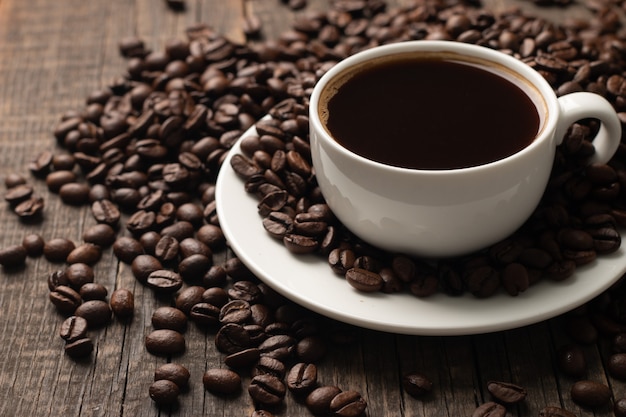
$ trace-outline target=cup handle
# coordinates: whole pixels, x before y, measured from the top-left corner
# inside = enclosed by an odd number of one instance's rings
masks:
[[[603,97],[595,93],[581,92],[577,92],[561,96],[557,99],[561,109],[561,113],[556,131],[558,144],[562,142],[567,129],[574,123],[582,119],[591,118],[597,119],[601,122],[601,126],[596,136],[593,141],[595,152],[590,162],[599,163],[605,163],[609,161],[616,151],[621,141],[621,123],[612,105]]]

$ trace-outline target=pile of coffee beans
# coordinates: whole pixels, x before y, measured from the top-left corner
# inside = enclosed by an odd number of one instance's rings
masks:
[[[311,69],[297,91],[270,111],[271,118],[256,122],[256,134],[245,137],[241,144],[242,153],[231,158],[231,167],[245,182],[245,189],[259,198],[258,208],[264,227],[270,235],[282,241],[288,250],[295,253],[318,253],[326,257],[333,271],[345,277],[349,284],[360,291],[390,293],[406,290],[419,297],[425,297],[441,291],[454,296],[469,292],[477,297],[488,297],[501,290],[513,297],[542,279],[561,281],[571,277],[577,267],[594,261],[598,256],[615,252],[621,245],[620,227],[625,225],[623,148],[611,163],[585,166],[585,160],[594,153],[592,139],[597,127],[593,121],[582,121],[572,126],[559,150],[548,189],[531,219],[518,231],[504,241],[482,251],[465,257],[441,260],[418,259],[379,250],[359,240],[339,223],[325,204],[315,180],[308,142],[308,97],[317,78],[337,60],[355,52],[380,44],[415,39],[444,39],[479,44],[511,54],[535,68],[552,84],[559,95],[577,91],[589,91],[601,94],[611,101],[619,112],[625,109],[619,88],[624,58],[617,52],[622,44],[611,36],[606,40],[591,37],[581,28],[579,38],[572,39],[571,28],[561,28],[540,19],[532,19],[515,12],[498,18],[481,10],[456,7],[447,8],[434,2],[388,13],[373,14],[370,18],[348,12],[335,11],[298,21],[295,33],[284,39],[288,51],[306,41],[309,54],[295,63],[305,61]],[[335,34],[332,39],[325,39],[328,32]]]
[[[334,0],[326,12],[303,12],[277,41],[252,41],[238,45],[203,24],[187,28],[185,40],[171,40],[162,51],[149,51],[140,38],[122,38],[119,51],[128,59],[126,73],[87,97],[85,109],[64,113],[53,133],[61,150],[37,154],[27,168],[66,204],[88,206],[96,224],[83,232],[81,243],[61,237],[26,236],[22,243],[0,250],[0,264],[8,270],[23,265],[29,256],[43,256],[51,262],[68,264],[48,274],[49,299],[64,318],[60,331],[66,353],[73,358],[89,357],[94,346],[87,332],[133,316],[134,293],[122,288],[111,292],[96,282],[92,267],[109,248],[121,262],[129,264],[135,279],[171,303],[154,311],[145,344],[147,352],[170,359],[184,355],[187,321],[214,331],[216,348],[222,353],[226,368],[207,369],[202,377],[205,390],[216,395],[236,395],[243,390],[241,372],[251,372],[251,381],[245,390],[258,408],[252,415],[270,417],[287,395],[294,395],[315,415],[356,416],[365,414],[367,402],[360,392],[326,383],[315,365],[327,352],[328,343],[338,343],[321,318],[287,301],[258,280],[236,257],[215,265],[213,255],[226,247],[215,208],[215,179],[230,149],[246,130],[255,125],[257,133],[241,142],[242,153],[232,157],[232,167],[245,181],[245,190],[258,196],[263,226],[293,253],[318,253],[327,258],[332,270],[360,291],[408,291],[422,298],[439,291],[454,296],[468,293],[484,298],[502,290],[514,297],[541,279],[564,280],[579,267],[621,247],[619,228],[626,224],[624,146],[609,164],[586,166],[585,160],[594,153],[592,139],[598,125],[590,120],[573,124],[558,152],[550,184],[541,205],[525,226],[508,239],[473,256],[436,261],[386,253],[358,240],[336,220],[316,185],[308,141],[308,96],[319,77],[341,59],[366,48],[393,42],[421,39],[442,39],[473,43],[504,51],[530,64],[548,80],[559,95],[577,91],[593,91],[608,98],[625,121],[626,97],[623,72],[626,42],[618,33],[619,17],[608,7],[598,12],[596,19],[561,26],[515,11],[496,15],[464,2],[428,0],[391,10],[379,0]],[[596,301],[570,314],[566,325],[576,343],[593,343],[602,335],[613,335],[616,353],[607,368],[618,378],[625,374],[626,326],[624,285],[619,283]],[[609,402],[606,386],[584,379],[586,362],[574,345],[559,350],[561,371],[581,379],[571,388],[572,399],[583,406],[596,407]],[[23,222],[43,220],[44,202],[20,174],[7,176],[5,199]],[[170,363],[158,368],[148,394],[159,406],[171,406],[186,388],[190,373],[181,365]],[[478,406],[473,416],[505,416],[507,406],[525,400],[525,389],[505,381],[492,381],[486,388],[494,400]],[[409,395],[422,399],[433,390],[429,377],[416,372],[403,377],[402,386]],[[251,17],[245,28],[251,39],[263,33],[258,21]],[[541,416],[567,416],[572,413],[549,405]],[[624,400],[615,399],[615,416],[625,416]],[[305,7],[306,1],[289,1],[290,8]]]

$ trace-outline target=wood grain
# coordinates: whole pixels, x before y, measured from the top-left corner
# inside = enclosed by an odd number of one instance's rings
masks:
[[[82,109],[86,95],[124,73],[126,62],[118,53],[118,40],[129,35],[140,36],[152,50],[162,49],[168,40],[184,36],[184,28],[203,21],[237,43],[246,41],[241,27],[244,18],[254,13],[263,23],[263,39],[273,39],[289,27],[295,15],[307,11],[292,11],[279,0],[189,0],[185,12],[170,11],[162,0],[118,0],[96,1],[72,0],[0,0],[0,179],[13,171],[26,175],[46,202],[44,222],[22,224],[3,202],[0,212],[0,248],[20,242],[27,233],[39,233],[45,238],[68,237],[79,243],[82,230],[95,222],[86,209],[66,206],[39,181],[29,176],[25,166],[38,152],[50,149],[59,151],[51,132],[63,112]],[[49,263],[42,258],[28,259],[26,267],[0,273],[0,416],[249,416],[254,407],[246,391],[235,397],[218,397],[203,390],[202,375],[207,368],[223,367],[223,355],[214,347],[214,333],[191,325],[186,333],[187,349],[185,354],[171,359],[189,368],[192,382],[175,409],[158,410],[147,395],[155,368],[167,360],[146,353],[143,339],[151,330],[150,318],[156,307],[166,304],[134,280],[128,264],[120,263],[108,250],[95,268],[97,280],[109,289],[127,288],[135,292],[136,311],[131,323],[115,322],[103,329],[90,331],[96,345],[93,357],[75,362],[63,354],[63,342],[57,334],[62,319],[47,299],[46,275],[64,265]],[[355,335],[352,343],[332,345],[328,354],[320,363],[320,382],[359,391],[369,400],[367,416],[468,416],[477,405],[490,399],[485,387],[488,380],[502,380],[522,384],[529,390],[528,401],[509,412],[516,416],[536,416],[545,405],[562,405],[582,416],[611,416],[610,410],[585,410],[572,403],[568,392],[573,380],[558,373],[554,363],[555,348],[568,341],[556,319],[519,329],[485,335],[454,337],[414,337],[373,331],[335,324],[341,332]],[[589,12],[580,6],[569,9],[539,9],[527,1],[489,0],[484,3],[498,12],[515,5],[558,21],[568,18],[588,18]],[[586,347],[591,379],[610,383],[617,398],[626,396],[626,384],[607,377],[602,359],[608,348],[605,343]],[[417,371],[429,376],[434,384],[433,394],[423,399],[412,398],[400,388],[403,374]],[[277,415],[309,416],[307,409],[290,395]],[[329,2],[322,0],[310,0],[308,10],[326,10]],[[227,251],[216,256],[218,262],[234,255]],[[390,6],[409,4],[406,0],[389,1]],[[244,385],[250,378],[244,374]]]

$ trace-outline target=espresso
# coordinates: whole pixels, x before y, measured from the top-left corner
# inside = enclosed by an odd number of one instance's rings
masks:
[[[333,138],[344,147],[366,158],[390,165],[407,168],[434,170],[463,168],[485,164],[510,156],[529,145],[537,135],[541,126],[540,100],[531,97],[531,87],[504,70],[489,66],[481,62],[466,62],[451,58],[423,57],[408,54],[385,58],[377,62],[361,66],[337,77],[328,86],[320,101],[320,113],[327,129]]]

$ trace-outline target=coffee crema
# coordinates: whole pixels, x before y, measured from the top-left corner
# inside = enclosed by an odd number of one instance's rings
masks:
[[[452,54],[432,53],[391,55],[342,73],[330,82],[320,98],[319,113],[327,131],[342,146],[363,157],[389,165],[406,168],[430,170],[458,169],[486,164],[508,157],[528,146],[537,136],[543,123],[543,105],[531,86],[507,69],[486,62],[461,59]]]

